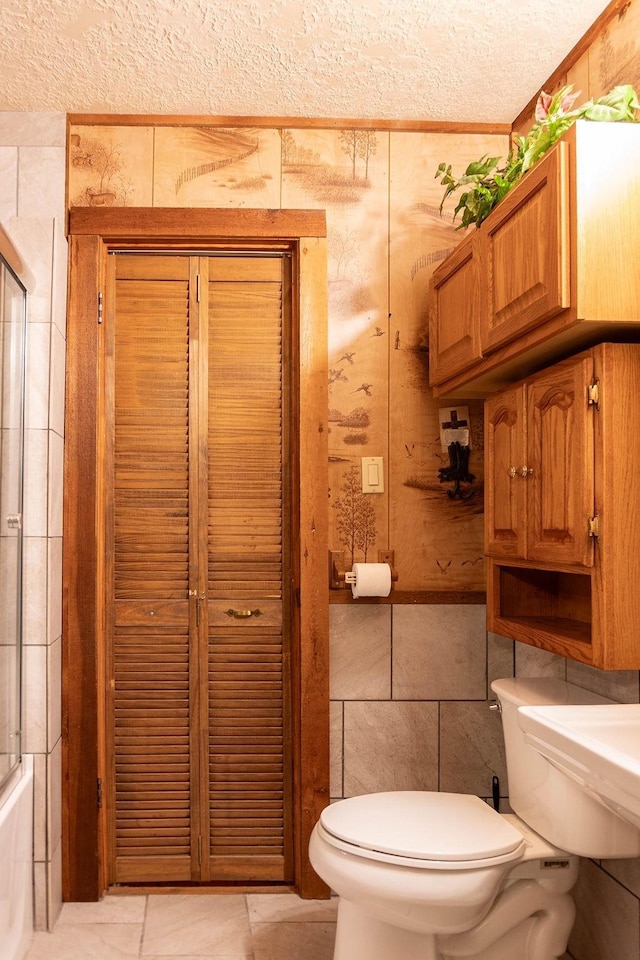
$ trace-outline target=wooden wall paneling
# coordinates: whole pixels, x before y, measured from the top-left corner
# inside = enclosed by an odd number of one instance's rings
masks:
[[[388,363],[389,341],[388,299],[388,133],[353,129],[340,131],[288,129],[283,131],[283,206],[326,208],[328,259],[328,328],[329,480],[330,491],[329,540],[332,549],[345,549],[348,565],[351,561],[350,536],[340,530],[340,508],[332,509],[338,500],[345,504],[353,498],[354,524],[367,525],[369,541],[367,559],[377,559],[377,550],[392,547],[388,542],[389,487],[386,483],[384,494],[362,495],[360,457],[381,455],[388,466]],[[362,546],[356,547],[354,560],[365,559]]]
[[[455,173],[461,174],[470,161],[486,155],[506,155],[508,145],[505,137],[456,136],[392,133],[390,155],[390,292],[390,327],[389,398],[390,438],[389,486],[393,493],[391,500],[389,542],[395,553],[399,590],[483,590],[485,577],[482,519],[482,460],[483,438],[482,403],[470,402],[473,453],[470,460],[470,470],[476,477],[473,496],[468,500],[449,499],[446,492],[452,485],[439,483],[438,468],[449,464],[440,444],[438,410],[448,403],[433,400],[428,384],[428,281],[434,269],[459,242],[463,235],[455,230],[452,215],[456,200],[449,200],[441,217],[439,208],[444,189],[434,175],[440,162],[452,163]]]
[[[67,186],[69,206],[111,207],[116,206],[150,206],[153,201],[153,151],[154,131],[152,126],[135,127],[70,125],[68,131],[68,169]]]
[[[570,78],[571,72],[584,55],[588,53],[591,63],[593,63],[592,56],[599,41],[608,36],[616,21],[623,22],[629,9],[634,7],[639,0],[611,0],[600,15],[541,87],[545,92],[554,92],[568,82],[573,82]],[[520,132],[526,131],[533,121],[536,102],[540,91],[536,91],[529,103],[525,105],[513,122],[513,129]],[[589,83],[589,92],[583,87],[584,100],[601,94],[594,92],[598,85]],[[617,83],[635,83],[628,75],[627,78],[609,83],[601,93],[605,93]],[[631,34],[626,35],[627,41]]]
[[[71,124],[132,126],[151,125],[156,126],[216,128],[241,127],[318,129],[322,130],[337,129],[381,130],[385,131],[398,130],[418,132],[457,133],[469,132],[508,135],[510,128],[506,123],[467,123],[436,121],[354,118],[330,118],[262,116],[230,116],[173,114],[83,114],[73,113],[68,115],[68,120]]]
[[[153,206],[279,208],[280,204],[280,135],[278,129],[264,129],[248,127],[176,127],[156,127],[153,178]]]
[[[75,137],[88,130],[126,145],[138,129],[153,128],[156,163],[153,185],[148,183],[148,163],[131,172],[150,198],[144,205],[167,203],[152,210],[120,208],[122,238],[147,237],[150,225],[175,234],[174,204],[187,202],[185,188],[198,206],[179,230],[185,246],[208,234],[207,204],[228,205],[229,233],[255,238],[255,211],[247,218],[244,204],[265,205],[260,236],[289,237],[289,207],[305,207],[310,218],[306,235],[315,235],[314,211],[325,211],[329,229],[329,409],[333,418],[329,425],[329,483],[334,503],[343,484],[359,474],[361,455],[385,457],[385,494],[366,496],[362,503],[373,508],[376,544],[369,548],[368,559],[381,548],[395,549],[404,567],[403,579],[394,586],[395,598],[436,591],[482,588],[479,561],[465,557],[464,577],[446,582],[441,569],[452,569],[447,559],[434,555],[432,530],[443,527],[426,521],[427,545],[422,546],[406,504],[416,500],[416,491],[407,488],[403,461],[407,425],[417,421],[427,437],[433,435],[437,407],[427,400],[415,368],[416,352],[405,349],[413,338],[401,315],[411,315],[411,325],[426,325],[425,282],[432,266],[422,267],[400,294],[400,302],[409,290],[410,309],[389,307],[389,259],[392,288],[399,273],[411,270],[416,261],[446,247],[434,236],[442,230],[450,235],[449,249],[461,236],[436,214],[443,188],[433,177],[438,163],[445,159],[461,167],[485,153],[507,154],[507,131],[504,125],[473,125],[465,133],[455,125],[383,124],[378,131],[368,123],[305,122],[280,129],[261,118],[251,125],[244,119],[222,118],[151,118],[141,127],[140,118],[89,118],[92,124],[83,127],[82,116],[72,115],[70,129]],[[400,178],[407,181],[413,221],[402,208],[402,192],[389,194],[389,137],[398,137],[407,159],[398,151]],[[83,215],[115,212],[111,209],[71,206],[74,231],[94,230],[92,218],[83,224]],[[392,219],[404,219],[402,241],[389,249],[389,201]],[[426,207],[431,206],[429,232],[436,244],[422,253]],[[330,508],[330,544],[339,549],[336,510]],[[396,252],[406,243],[407,264],[396,264]],[[394,430],[398,454],[389,446],[389,422]],[[186,170],[192,178],[175,187]],[[436,572],[425,577],[425,571],[433,565]],[[392,508],[399,522],[389,519]],[[249,155],[241,157],[243,143]]]
[[[97,780],[101,775],[103,702],[100,694],[97,634],[101,544],[96,536],[96,467],[101,441],[97,429],[99,338],[97,291],[100,287],[103,245],[98,235],[80,239],[72,237],[69,245],[70,275],[67,328],[65,458],[65,485],[67,505],[64,515],[63,552],[63,739],[62,752],[64,793],[63,802],[63,900],[99,900],[105,884],[104,865],[97,856],[105,839],[97,802]]]
[[[631,84],[640,92],[640,1],[632,0],[624,5],[617,15],[613,17],[595,39],[589,52],[589,96],[598,97],[607,93],[616,85]]]

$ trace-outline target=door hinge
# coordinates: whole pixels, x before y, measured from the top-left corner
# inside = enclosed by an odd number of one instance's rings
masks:
[[[196,274],[196,301],[200,304],[201,296],[201,278],[200,274]]]
[[[600,515],[596,514],[588,518],[588,535],[596,540],[599,536],[599,516]]]
[[[198,836],[198,864],[201,865],[202,861],[202,836]]]
[[[588,406],[594,406],[599,411],[599,383],[596,379],[595,382],[588,386],[587,391],[587,400]]]
[[[97,806],[99,810],[102,806],[103,802],[102,778],[98,777],[97,780]]]
[[[98,324],[102,324],[103,320],[103,293],[99,291],[98,295],[98,299],[97,320]]]

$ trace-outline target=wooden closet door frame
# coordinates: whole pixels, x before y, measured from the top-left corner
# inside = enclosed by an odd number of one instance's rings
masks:
[[[220,247],[242,250],[271,249],[290,252],[293,258],[293,307],[298,328],[297,401],[297,466],[299,477],[299,534],[294,551],[293,609],[299,611],[292,632],[293,645],[294,811],[294,886],[303,898],[327,897],[330,891],[308,863],[308,843],[313,826],[329,799],[328,554],[327,464],[327,300],[326,227],[324,211],[289,210],[134,208],[74,208],[69,215],[69,299],[68,303],[63,572],[63,901],[97,901],[107,888],[105,810],[99,805],[100,783],[105,780],[104,545],[101,490],[104,437],[98,423],[102,384],[100,326],[107,256],[113,250],[161,250],[206,253]]]

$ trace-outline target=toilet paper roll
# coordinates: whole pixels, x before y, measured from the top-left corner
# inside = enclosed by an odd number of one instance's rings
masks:
[[[388,563],[354,563],[352,571],[355,575],[355,583],[352,583],[352,594],[354,598],[367,597],[388,597],[391,591],[391,569]]]

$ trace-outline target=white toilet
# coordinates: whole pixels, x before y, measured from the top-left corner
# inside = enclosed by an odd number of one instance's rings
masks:
[[[574,904],[569,892],[577,879],[578,857],[640,857],[640,832],[597,802],[526,744],[516,716],[519,705],[608,702],[605,698],[552,678],[499,679],[491,684],[501,710],[509,781],[509,801],[514,814],[501,815],[476,796],[436,792],[404,791],[372,794],[341,800],[325,808],[311,836],[309,852],[313,868],[340,897],[334,960],[449,960],[456,957],[490,960],[554,960],[564,953],[574,919]]]

